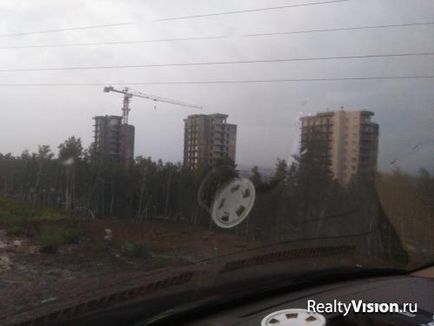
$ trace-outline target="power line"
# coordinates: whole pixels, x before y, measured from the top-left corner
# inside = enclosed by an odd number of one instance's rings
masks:
[[[301,7],[318,5],[333,4],[331,3],[346,2],[351,0],[330,0],[328,1],[323,1],[319,2],[309,3],[290,5],[270,7],[250,9],[240,10],[228,11],[205,14],[191,15],[184,16],[174,17],[160,19],[154,20],[158,22],[168,21],[181,20],[198,18],[218,16],[238,14],[254,12],[266,11],[282,9]]]
[[[277,63],[289,62],[310,61],[353,59],[363,59],[378,58],[399,57],[424,56],[430,56],[434,55],[434,52],[415,52],[413,53],[401,53],[379,54],[358,55],[340,56],[313,57],[301,58],[264,59],[262,60],[247,60],[225,61],[190,62],[184,63],[174,63],[152,64],[130,65],[115,65],[93,66],[48,67],[30,68],[14,68],[0,69],[0,72],[26,72],[49,71],[87,70],[121,69],[140,68],[176,67],[195,66],[229,65],[240,64]]]
[[[16,49],[39,48],[53,48],[64,47],[87,46],[110,45],[137,44],[144,43],[172,42],[189,41],[214,40],[228,38],[225,36],[209,36],[207,37],[194,37],[176,38],[158,39],[142,40],[120,41],[91,42],[73,43],[53,44],[27,45],[5,46],[0,46],[0,50],[3,49]]]
[[[321,29],[301,30],[297,31],[277,32],[260,33],[252,34],[248,34],[244,37],[251,37],[266,36],[279,35],[302,34],[313,33],[332,32],[341,31],[364,30],[371,29],[394,28],[402,27],[423,26],[434,25],[434,22],[423,22],[419,23],[409,23],[399,24],[379,25],[367,26],[351,27],[335,28]]]
[[[0,37],[7,37],[22,36],[27,35],[42,34],[53,33],[69,31],[80,30],[98,29],[103,28],[114,27],[137,24],[133,22],[127,22],[125,23],[105,24],[95,25],[76,27],[67,28],[53,29],[39,31],[25,32],[21,32],[9,34],[0,34]]]
[[[16,49],[39,48],[49,48],[72,47],[86,46],[113,45],[123,45],[147,43],[172,42],[187,41],[216,40],[230,38],[227,36],[207,36],[203,37],[192,37],[178,38],[156,39],[142,40],[120,41],[85,42],[56,44],[17,45],[7,46],[0,46],[0,50],[7,49]],[[403,27],[426,26],[434,25],[434,22],[421,22],[419,23],[393,24],[387,25],[380,25],[338,28],[320,29],[294,31],[280,32],[274,32],[250,34],[243,35],[246,37],[251,37],[272,36],[296,34],[318,33],[325,32],[348,31],[357,30],[378,29]]]
[[[72,47],[86,46],[113,45],[123,45],[147,43],[172,42],[185,41],[217,40],[230,38],[227,36],[208,36],[204,37],[192,37],[178,38],[156,39],[142,40],[120,41],[85,42],[56,44],[47,44],[25,45],[0,46],[0,50],[7,49],[16,49],[39,48],[49,48]],[[393,28],[419,26],[427,26],[434,25],[434,22],[423,22],[419,23],[396,24],[384,25],[365,26],[355,27],[349,27],[325,29],[318,29],[282,32],[274,32],[250,34],[244,35],[244,37],[253,37],[298,34],[319,33],[324,32],[347,31],[372,29]]]
[[[100,82],[92,83],[23,83],[19,84],[7,83],[0,83],[0,87],[50,87],[55,86],[62,87],[85,86],[105,86],[108,84],[118,86],[122,86],[127,85],[131,86],[146,85],[202,85],[225,84],[250,84],[273,83],[309,82],[347,81],[361,81],[384,80],[429,80],[434,79],[434,75],[408,75],[406,76],[384,76],[350,77],[320,78],[281,79],[268,79],[246,80],[225,80],[203,81],[165,81],[132,82],[98,83]]]

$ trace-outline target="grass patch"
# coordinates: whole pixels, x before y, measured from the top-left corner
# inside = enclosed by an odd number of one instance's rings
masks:
[[[0,221],[6,223],[13,222],[18,219],[25,219],[35,221],[51,221],[60,219],[63,217],[63,213],[59,210],[51,208],[45,207],[32,207],[32,205],[26,202],[3,198],[0,198]]]
[[[7,230],[8,234],[16,236],[23,235],[28,235],[33,232],[34,222],[45,221],[53,221],[61,219],[63,215],[61,211],[50,208],[42,207],[32,207],[32,205],[28,203],[11,199],[0,198],[0,222]]]
[[[41,246],[41,252],[48,253],[53,253],[57,252],[60,247],[67,244],[73,244],[78,243],[79,239],[79,234],[77,230],[69,228],[45,228],[41,230],[39,239]]]

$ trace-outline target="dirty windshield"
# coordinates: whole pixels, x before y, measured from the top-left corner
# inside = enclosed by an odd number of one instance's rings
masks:
[[[177,279],[163,283],[165,292],[184,280],[177,271],[204,270],[215,273],[264,267],[271,276],[275,265],[302,272],[299,260],[314,270],[344,266],[394,267],[410,270],[434,260],[434,42],[434,2],[427,0],[341,0],[319,1],[252,0],[74,1],[0,1],[0,265],[0,319],[10,315],[18,321],[33,319],[35,310],[54,306],[73,292],[76,305],[101,290],[114,293],[152,282],[154,276],[180,275]],[[161,283],[154,290],[144,293],[152,297]]]

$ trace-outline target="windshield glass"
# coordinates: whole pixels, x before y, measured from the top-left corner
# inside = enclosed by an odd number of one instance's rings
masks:
[[[430,1],[386,0],[283,1],[242,0],[126,1],[1,1],[0,48],[0,267],[1,315],[16,314],[28,304],[54,302],[71,289],[83,291],[96,287],[95,279],[107,288],[139,273],[205,267],[212,271],[267,267],[267,274],[277,273],[276,261],[292,272],[315,271],[346,266],[413,270],[434,261],[434,85],[434,4]]]

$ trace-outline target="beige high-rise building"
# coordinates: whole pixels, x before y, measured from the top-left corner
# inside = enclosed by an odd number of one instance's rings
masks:
[[[217,113],[208,115],[200,114],[191,115],[184,120],[185,124],[184,137],[184,165],[190,168],[196,168],[200,166],[211,166],[215,161],[226,157],[235,162],[236,150],[236,143],[237,125],[227,123],[228,115]]]
[[[375,113],[368,111],[346,111],[342,110],[340,111],[319,113],[313,116],[306,116],[301,118],[302,127],[301,132],[301,152],[302,154],[308,151],[314,151],[316,156],[320,157],[320,161],[327,165],[334,178],[343,184],[347,184],[353,176],[372,177],[377,169],[378,144],[379,128],[378,124],[371,121],[372,117]]]

